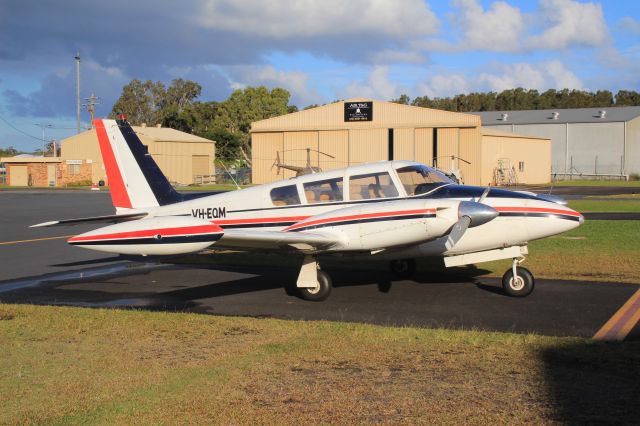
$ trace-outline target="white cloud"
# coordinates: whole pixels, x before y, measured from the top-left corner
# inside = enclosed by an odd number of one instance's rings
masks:
[[[488,88],[489,90],[498,91],[520,87],[531,89],[545,90],[551,88],[564,89],[562,88],[577,89],[583,89],[583,83],[573,72],[568,69],[559,61],[554,60],[543,62],[538,64],[520,63],[504,65],[499,65],[496,73],[483,73],[478,76],[478,82],[479,86]]]
[[[603,14],[601,5],[593,3],[582,3],[572,0],[541,0],[540,18],[549,26],[542,34],[529,37],[525,44],[529,49],[553,50],[562,49],[572,46],[601,47],[609,41],[609,32]]]
[[[366,82],[352,81],[338,96],[342,98],[353,98],[360,97],[386,100],[390,100],[399,96],[403,90],[401,86],[389,78],[390,67],[386,66],[375,66],[367,77]]]
[[[455,0],[454,5],[458,10],[453,19],[454,24],[464,35],[458,46],[465,50],[471,50],[478,49],[503,52],[510,52],[518,49],[521,36],[524,29],[524,19],[519,9],[501,1],[492,3],[490,9],[485,11],[477,0]]]
[[[466,76],[459,74],[449,74],[445,75],[436,75],[421,83],[417,87],[417,93],[421,96],[425,95],[432,98],[439,97],[447,97],[462,93],[468,93],[471,88],[471,83]]]
[[[476,74],[472,71],[468,74],[439,74],[432,76],[416,86],[414,93],[431,97],[449,97],[463,93],[494,91],[498,92],[519,87],[527,89],[536,89],[541,91],[553,88],[558,89],[568,88],[573,89],[585,89],[582,81],[559,61],[546,61],[536,64],[525,63],[507,64],[495,64],[483,67],[483,69],[491,68],[493,71]]]
[[[241,89],[248,86],[255,86],[264,85],[270,87],[279,87],[287,89],[292,95],[291,103],[296,105],[303,106],[315,103],[323,103],[323,97],[315,90],[309,87],[309,77],[306,73],[299,71],[280,71],[270,65],[268,66],[236,66],[226,68],[227,72],[232,75],[234,80],[230,84],[232,89]]]
[[[640,34],[640,22],[633,17],[627,16],[620,20],[618,24],[619,28],[625,31],[635,34]]]
[[[425,1],[419,0],[398,0],[394,1],[380,0],[326,0],[322,1],[306,0],[293,1],[281,0],[262,1],[258,0],[235,1],[231,0],[207,0],[199,20],[202,25],[210,28],[279,39],[283,38],[360,35],[370,33],[381,34],[398,39],[433,34],[438,30],[438,20]]]

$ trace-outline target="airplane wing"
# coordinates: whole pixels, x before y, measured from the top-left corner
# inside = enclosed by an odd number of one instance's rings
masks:
[[[233,248],[252,249],[284,249],[291,248],[306,253],[322,251],[342,243],[341,239],[328,234],[318,233],[295,232],[240,230],[225,230],[223,236],[215,245]]]
[[[147,213],[129,213],[131,214],[110,215],[80,218],[58,220],[45,222],[37,224],[31,225],[30,228],[55,226],[58,225],[74,225],[86,223],[116,223],[133,220],[140,219],[148,215]]]

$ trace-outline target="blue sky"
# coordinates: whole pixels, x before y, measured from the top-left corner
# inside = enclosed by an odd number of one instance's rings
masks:
[[[412,98],[419,96],[441,97],[474,91],[500,91],[508,88],[610,90],[628,89],[640,91],[640,5],[636,2],[557,0],[514,1],[334,0],[185,0],[178,3],[153,0],[90,2],[83,0],[63,0],[56,2],[32,2],[21,0],[0,0],[0,146],[30,151],[41,146],[42,129],[35,124],[52,124],[45,132],[45,139],[61,139],[75,133],[75,52],[81,52],[81,98],[95,94],[103,100],[96,113],[106,117],[124,85],[134,78],[168,82],[175,78],[193,79],[203,86],[202,100],[224,100],[234,88],[262,85],[287,88],[292,94],[292,102],[300,107],[356,96],[390,100],[405,92]],[[87,125],[89,114],[83,111],[82,122]]]

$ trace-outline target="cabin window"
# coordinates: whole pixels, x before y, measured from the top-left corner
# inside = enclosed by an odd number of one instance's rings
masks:
[[[351,176],[349,180],[350,199],[353,200],[370,199],[396,197],[398,196],[398,192],[390,177],[389,173],[385,172],[377,173],[363,175]]]
[[[410,166],[397,169],[398,176],[404,187],[408,196],[423,194],[429,192],[437,187],[454,182],[441,172],[421,165],[417,165],[415,166]]]
[[[311,204],[339,201],[343,200],[343,178],[337,178],[320,181],[304,183],[304,190],[307,202]]]
[[[280,187],[272,189],[270,193],[271,198],[273,205],[277,206],[292,205],[300,204],[300,200],[297,189],[295,185],[290,185],[288,186]]]

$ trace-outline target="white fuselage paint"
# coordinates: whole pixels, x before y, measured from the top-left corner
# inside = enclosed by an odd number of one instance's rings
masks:
[[[235,191],[208,196],[170,205],[146,209],[135,209],[130,212],[144,211],[155,217],[179,215],[192,216],[210,221],[224,229],[285,231],[296,232],[289,226],[300,227],[302,221],[311,221],[338,216],[345,222],[352,216],[389,212],[389,217],[380,221],[326,224],[321,228],[302,229],[298,232],[319,232],[335,235],[342,243],[330,248],[327,252],[348,252],[387,249],[384,256],[388,258],[401,258],[413,256],[443,256],[481,251],[518,245],[526,245],[528,241],[548,237],[576,228],[583,220],[578,213],[562,205],[538,199],[488,197],[482,202],[499,210],[502,214],[486,224],[468,229],[460,241],[450,251],[445,248],[446,233],[457,220],[457,204],[464,199],[435,199],[410,197],[400,192],[399,197],[374,200],[339,201],[309,204],[304,200],[303,183],[341,176],[357,175],[383,169],[392,172],[391,162],[386,162],[353,167],[347,169],[302,176],[297,178]],[[303,204],[292,206],[274,206],[270,198],[270,191],[274,188],[296,184]],[[434,216],[420,218],[396,220],[392,213],[419,209],[436,211]],[[511,213],[526,213],[538,216],[502,216]],[[235,246],[225,244],[224,236],[215,246]],[[344,185],[344,196],[348,200],[348,185]],[[393,180],[397,182],[397,176],[391,172]]]

